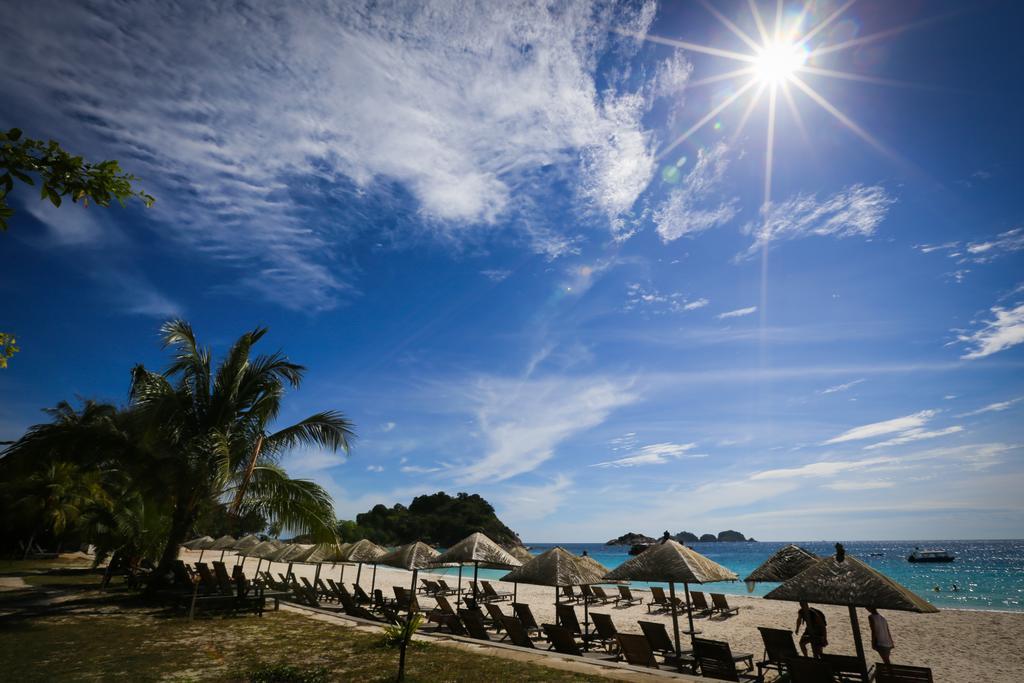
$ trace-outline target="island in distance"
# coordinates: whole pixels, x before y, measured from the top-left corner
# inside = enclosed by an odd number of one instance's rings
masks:
[[[666,532],[661,537],[670,537],[681,543],[704,542],[755,542],[755,538],[747,538],[740,532],[733,530],[725,530],[716,534],[704,534],[699,537],[695,534],[688,531],[683,531],[673,535]],[[609,541],[605,544],[611,546],[624,545],[633,546],[654,544],[660,540],[635,532],[629,532]]]

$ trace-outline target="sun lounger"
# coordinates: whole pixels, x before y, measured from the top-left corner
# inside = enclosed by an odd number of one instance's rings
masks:
[[[591,603],[596,602],[598,598],[597,598],[592,589],[589,585],[584,584],[579,586],[582,599],[583,602],[587,603]]]
[[[699,591],[691,591],[690,596],[693,613],[694,616],[706,616],[712,614],[712,609],[708,604],[704,593]]]
[[[753,655],[733,654],[727,642],[697,638],[693,638],[693,654],[703,677],[735,681],[759,681],[757,674],[741,673],[737,668],[737,661],[748,661],[748,670],[753,668]]]
[[[670,605],[663,589],[659,587],[651,587],[651,598],[648,604],[648,610],[650,614],[653,610],[663,611],[670,609]]]
[[[393,589],[395,596],[395,606],[398,610],[403,611],[411,610],[412,612],[422,611],[415,596],[410,594],[407,588],[399,586],[394,586]]]
[[[615,597],[608,595],[602,587],[598,586],[593,586],[592,589],[595,600],[604,605],[617,600]]]
[[[933,678],[931,668],[902,665],[887,664],[879,663],[875,670],[876,676],[875,683],[933,683]]]
[[[583,653],[572,634],[569,630],[564,627],[551,624],[543,624],[542,629],[547,639],[550,644],[550,648],[561,654],[573,655],[582,657]]]
[[[314,585],[318,592],[322,600],[332,601],[334,598],[333,591],[325,584],[323,579],[317,577],[315,580]]]
[[[827,661],[808,657],[797,657],[789,660],[785,666],[791,683],[832,683],[835,679],[833,670]]]
[[[616,637],[618,634],[610,615],[602,613],[592,612],[590,614],[595,627],[596,635],[592,640],[603,645],[608,652],[613,652],[617,642]]]
[[[711,593],[712,603],[712,612],[728,616],[732,614],[738,614],[740,608],[730,606],[724,594]]]
[[[630,587],[618,585],[619,597],[614,601],[617,606],[621,603],[625,603],[628,607],[634,604],[642,604],[643,600],[643,597],[635,597],[631,592]]]
[[[328,578],[327,582],[331,590],[333,598],[340,604],[342,594],[350,595],[345,587],[341,584],[336,583],[333,579]]]
[[[459,616],[470,637],[481,640],[490,641],[491,639],[484,623],[479,614],[470,610],[459,610]]]
[[[428,579],[420,578],[421,586],[417,588],[417,593],[421,594],[429,595],[433,596],[437,592],[438,588],[434,582]]]
[[[445,580],[439,578],[436,582],[441,589],[443,595],[459,595],[459,589],[449,587]]]
[[[492,625],[499,634],[503,629],[501,622],[501,618],[504,614],[499,605],[491,603],[486,603],[485,605]],[[482,622],[486,623],[482,618]]]
[[[344,612],[350,616],[372,621],[382,621],[378,617],[357,603],[354,597],[347,593],[341,593],[341,603]]]
[[[566,602],[570,602],[577,603],[581,601],[582,597],[577,595],[573,590],[572,586],[561,586],[561,596]]]
[[[862,673],[861,662],[858,657],[850,655],[843,655],[826,653],[822,655],[821,659],[829,664],[834,675],[837,679],[846,680],[862,680]]]
[[[353,585],[353,597],[357,603],[365,605],[372,604],[372,601],[359,584],[355,583]]]
[[[762,678],[767,670],[774,670],[780,675],[786,671],[786,665],[789,659],[799,658],[800,654],[794,641],[792,632],[787,629],[780,629],[764,627],[758,627],[764,644],[764,659],[756,664],[759,674]]]
[[[508,634],[511,641],[516,646],[534,649],[535,647],[527,632],[520,621],[514,617],[503,615],[501,620],[504,628]]]
[[[695,661],[689,650],[683,650],[677,656],[674,643],[667,630],[665,624],[658,622],[637,621],[652,652],[661,655],[665,664],[676,668],[693,670],[695,666]]]
[[[576,636],[587,642],[598,639],[597,633],[585,634],[580,625],[573,606],[564,604],[556,604],[556,613],[557,619],[560,625],[568,629]]]
[[[206,563],[197,563],[196,566],[201,582],[201,589],[207,594],[218,594],[223,592],[215,577]]]
[[[489,581],[481,581],[486,602],[508,600],[512,601],[513,595],[511,591],[498,591],[493,587]]]
[[[520,622],[529,635],[535,632],[539,635],[542,629],[536,620],[529,605],[524,603],[513,603],[512,606],[516,617]]]
[[[654,668],[660,668],[647,640],[643,635],[622,633],[618,633],[617,640],[620,654],[626,661],[630,665]]]

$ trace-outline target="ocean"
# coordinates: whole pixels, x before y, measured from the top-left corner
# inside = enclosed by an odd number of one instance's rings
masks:
[[[844,542],[847,552],[917,593],[940,608],[1012,611],[1024,611],[1024,540],[1001,540],[997,541],[858,541]],[[741,579],[788,542],[718,543],[697,543],[688,544],[699,552],[737,573]],[[628,546],[608,546],[601,543],[527,543],[527,547],[537,554],[558,545],[576,554],[584,551],[610,569],[629,559]],[[952,551],[957,558],[953,563],[935,564],[911,564],[906,558],[917,546]],[[758,584],[751,593],[742,581],[709,584],[703,589],[730,594],[762,596],[778,584]],[[834,542],[797,542],[797,544],[819,555],[834,554]],[[479,576],[490,580],[501,578],[507,571],[480,569]],[[443,573],[457,574],[457,569],[446,569]]]

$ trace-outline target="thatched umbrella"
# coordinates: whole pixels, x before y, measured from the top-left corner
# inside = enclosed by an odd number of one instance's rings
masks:
[[[738,579],[736,574],[706,557],[672,539],[666,539],[642,552],[605,575],[604,580],[637,580],[669,583],[676,652],[677,656],[681,653],[678,620],[674,584],[678,582],[683,582],[691,639],[695,631],[688,587],[689,583],[705,583]]]
[[[558,605],[558,589],[564,586],[597,584],[603,582],[607,568],[589,557],[579,557],[557,546],[527,562],[503,577],[503,581],[555,587],[555,604]],[[584,622],[585,626],[584,647],[588,647],[589,637],[589,601],[584,601]]]
[[[221,552],[220,561],[223,562],[225,552],[233,547],[237,541],[235,538],[229,535],[225,535],[215,540],[213,544],[210,545],[209,549],[214,550],[220,550]]]
[[[359,584],[361,573],[361,568],[363,563],[373,563],[375,567],[378,559],[387,553],[385,549],[366,539],[362,539],[350,545],[344,553],[341,559],[348,562],[358,564],[356,584]],[[372,586],[375,584],[375,572]],[[373,589],[371,586],[371,594]]]
[[[267,558],[269,563],[278,562],[288,562],[285,578],[288,579],[292,577],[292,568],[296,558],[308,552],[312,546],[303,544],[286,544],[277,551],[270,554]]]
[[[235,551],[238,558],[236,562],[236,565],[243,561],[246,551],[260,544],[261,540],[256,536],[251,534],[237,540],[231,549]]]
[[[481,532],[475,532],[460,541],[442,553],[432,562],[435,566],[445,564],[459,564],[458,593],[457,604],[461,602],[461,581],[463,564],[473,563],[474,567],[474,599],[476,595],[476,583],[480,565],[501,568],[509,568],[520,567],[522,563]]]
[[[434,565],[434,561],[441,554],[436,550],[423,542],[418,541],[400,546],[377,559],[377,563],[412,571],[412,581],[410,589],[410,596],[415,596],[416,590],[416,580],[419,569]],[[409,611],[412,615],[412,605],[410,600]]]
[[[820,558],[813,553],[797,545],[789,544],[778,550],[744,579],[749,592],[754,591],[754,585],[759,582],[782,582],[794,577],[812,565]]]
[[[313,545],[305,552],[297,555],[292,559],[296,562],[301,562],[311,564],[316,564],[314,584],[319,578],[323,562],[328,562],[335,564],[342,560],[342,549],[338,544],[332,543],[322,543]]]
[[[191,550],[200,550],[200,556],[198,561],[202,561],[203,553],[215,543],[215,539],[209,536],[201,536],[182,544],[182,547]]]
[[[282,548],[284,544],[276,539],[272,539],[260,543],[243,553],[248,557],[258,557],[258,563],[255,571],[258,575],[262,561]]]
[[[521,545],[514,545],[504,548],[508,553],[524,564],[534,559],[535,555],[531,553],[528,549]]]
[[[937,613],[938,609],[911,591],[859,560],[846,554],[842,544],[837,543],[835,556],[818,559],[813,565],[765,595],[767,599],[837,605],[848,607],[857,655],[861,664],[861,673],[863,680],[867,681],[867,665],[856,611],[857,607],[924,613]]]

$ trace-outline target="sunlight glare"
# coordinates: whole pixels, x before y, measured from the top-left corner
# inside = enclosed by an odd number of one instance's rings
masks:
[[[789,42],[776,42],[761,49],[756,57],[755,70],[758,79],[762,82],[770,84],[780,84],[786,81],[803,66],[807,58],[807,51],[799,45]]]

